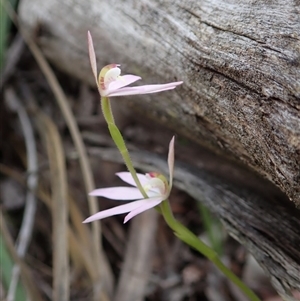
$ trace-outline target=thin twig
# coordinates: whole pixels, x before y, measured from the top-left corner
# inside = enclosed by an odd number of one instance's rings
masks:
[[[19,118],[25,141],[27,158],[27,186],[28,188],[26,196],[25,207],[22,223],[17,241],[16,250],[19,258],[23,258],[25,255],[31,239],[33,228],[36,209],[36,202],[35,191],[37,186],[38,180],[37,172],[38,166],[36,147],[35,139],[33,129],[29,118],[26,111],[12,89],[7,89],[5,92],[5,97],[11,108],[17,112]],[[7,299],[9,301],[13,301],[19,277],[20,269],[19,265],[15,265],[13,269],[12,276],[8,292]]]

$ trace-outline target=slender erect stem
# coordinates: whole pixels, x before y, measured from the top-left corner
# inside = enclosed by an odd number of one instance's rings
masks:
[[[110,134],[122,156],[128,170],[131,174],[138,188],[141,192],[144,198],[148,198],[147,194],[146,193],[137,176],[137,174],[133,166],[129,153],[125,144],[125,142],[121,133],[115,123],[111,108],[110,101],[108,97],[102,97],[101,100],[102,111],[105,119],[108,125],[108,127]]]

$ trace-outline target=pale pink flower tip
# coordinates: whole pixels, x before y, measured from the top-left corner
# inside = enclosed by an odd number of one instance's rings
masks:
[[[110,216],[128,213],[123,221],[125,223],[135,216],[145,211],[158,205],[164,200],[168,199],[172,186],[172,182],[174,163],[174,136],[169,145],[168,165],[169,169],[169,185],[164,176],[158,173],[138,174],[137,175],[143,187],[147,194],[148,198],[144,198],[140,191],[136,186],[135,182],[132,176],[129,172],[123,172],[117,173],[117,176],[127,183],[135,187],[117,187],[96,189],[90,193],[90,195],[103,197],[111,199],[125,201],[134,200],[136,201],[119,206],[107,210],[101,211],[91,216],[83,222],[86,223],[102,219]]]

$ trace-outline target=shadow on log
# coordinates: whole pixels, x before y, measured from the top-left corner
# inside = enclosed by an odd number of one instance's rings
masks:
[[[190,170],[192,179],[189,183],[183,182],[179,186],[194,195],[203,194],[203,202],[219,215],[231,233],[247,246],[268,271],[276,288],[282,293],[290,288],[299,289],[299,211],[294,207],[300,205],[300,2],[279,0],[255,1],[196,0],[152,1],[147,0],[95,1],[21,0],[19,13],[24,26],[30,34],[39,30],[36,40],[50,61],[61,69],[93,85],[93,79],[88,59],[86,37],[87,29],[92,32],[96,49],[99,67],[113,62],[120,63],[126,72],[141,75],[146,83],[161,83],[183,79],[184,85],[172,92],[138,97],[127,100],[129,106],[134,110],[172,128],[223,157],[235,161],[237,166],[243,164],[254,173],[276,185],[282,193],[254,195],[248,190],[236,190],[226,186],[222,181],[217,184],[202,186],[202,173],[193,174]],[[219,201],[215,202],[217,194]]]

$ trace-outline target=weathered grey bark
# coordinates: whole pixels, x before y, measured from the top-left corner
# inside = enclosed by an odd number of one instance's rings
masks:
[[[129,98],[128,102],[133,108],[171,127],[220,154],[245,164],[253,171],[272,182],[300,207],[300,1],[270,0],[256,0],[250,1],[228,0],[122,0],[103,1],[57,0],[21,0],[20,15],[24,27],[33,32],[40,29],[36,39],[49,59],[63,70],[93,85],[93,80],[88,59],[86,37],[87,30],[91,30],[96,48],[99,67],[113,62],[122,63],[124,72],[141,75],[146,83],[152,83],[183,80],[184,84],[173,92]],[[282,236],[287,226],[274,211],[289,207],[286,202],[275,206],[270,197],[271,206],[267,206],[267,201],[258,209],[259,216],[253,217],[256,222],[270,211],[274,223],[259,224],[259,231],[249,231],[248,235],[237,228],[230,233],[243,233],[247,241],[261,233],[261,244],[265,243],[271,225],[278,224],[278,234]],[[239,209],[252,214],[261,201],[248,202],[245,208],[231,193],[226,200],[237,210],[233,212],[239,218]],[[281,242],[269,240],[269,247],[257,255],[267,265],[273,247]],[[282,281],[299,289],[291,280],[285,280],[285,274],[281,271],[272,274]],[[299,258],[294,258],[283,270],[291,267],[299,269]],[[286,219],[294,210],[287,209]],[[290,215],[293,220],[298,219],[299,215]],[[289,227],[296,224],[292,222]]]
[[[277,185],[294,201],[300,206],[300,112],[300,1],[270,0],[266,1],[212,0],[154,0],[96,1],[22,0],[20,7],[20,15],[24,25],[33,31],[38,25],[42,30],[38,40],[42,48],[52,62],[64,70],[86,81],[93,83],[87,54],[86,33],[88,29],[92,31],[100,66],[113,62],[123,63],[124,70],[141,75],[148,82],[163,82],[173,80],[184,80],[184,85],[173,93],[166,93],[146,97],[140,97],[132,105],[154,117],[175,127],[185,134],[213,149],[241,161]],[[140,98],[148,100],[141,103]]]

